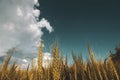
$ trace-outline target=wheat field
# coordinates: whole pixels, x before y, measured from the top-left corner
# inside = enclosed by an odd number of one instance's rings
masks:
[[[34,63],[32,63],[32,68],[29,68],[29,65],[27,69],[22,69],[18,68],[18,67],[15,63],[10,65],[9,64],[10,59],[13,53],[10,53],[0,67],[0,80],[120,80],[120,65],[119,61],[116,60],[116,61],[111,57],[108,59],[104,61],[99,61],[95,60],[93,51],[92,50],[90,46],[88,46],[88,48],[90,59],[85,62],[83,61],[82,56],[75,56],[74,52],[72,52],[73,61],[74,61],[72,65],[69,65],[68,62],[68,58],[67,56],[65,60],[63,60],[63,57],[59,55],[59,49],[57,44],[52,50],[53,60],[51,64],[46,68],[42,67],[42,61],[43,49],[42,45],[40,45],[38,53],[38,67],[37,69],[34,65]]]

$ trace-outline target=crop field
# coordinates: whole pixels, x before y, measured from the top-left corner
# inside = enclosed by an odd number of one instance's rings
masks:
[[[91,47],[88,46],[88,48],[90,59],[85,62],[83,61],[82,56],[75,56],[74,52],[72,52],[73,61],[74,61],[72,65],[68,65],[69,60],[68,62],[67,56],[65,60],[63,60],[63,57],[59,55],[59,49],[57,45],[56,45],[54,49],[52,49],[53,60],[51,64],[50,63],[48,67],[42,67],[42,62],[43,48],[40,44],[38,56],[38,67],[35,67],[33,62],[31,67],[29,65],[27,69],[21,69],[15,64],[9,64],[10,59],[13,53],[11,53],[6,57],[5,61],[1,64],[0,69],[0,80],[120,80],[120,63],[118,59],[117,60],[118,54],[120,50],[119,48],[117,49],[116,54],[112,54],[104,61],[99,61],[95,60],[93,51],[92,51]]]

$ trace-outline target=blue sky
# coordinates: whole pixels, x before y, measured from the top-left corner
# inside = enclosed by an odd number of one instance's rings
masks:
[[[120,22],[120,7],[117,1],[113,1],[109,0],[110,1],[104,0],[62,0],[51,0],[53,1],[47,0],[41,0],[39,9],[41,9],[41,16],[45,16],[49,21],[53,27],[54,28],[54,32],[49,35],[47,31],[46,33],[46,30],[43,30],[45,33],[43,37],[44,43],[45,41],[45,46],[48,47],[47,50],[48,50],[50,44],[54,43],[55,40],[58,39],[60,47],[60,48],[63,52],[63,54],[71,54],[71,52],[73,49],[77,56],[78,55],[79,55],[81,52],[84,58],[85,58],[89,57],[88,56],[87,44],[90,43],[96,55],[100,55],[103,59],[108,55],[110,50],[114,52],[114,48],[120,43],[120,36],[119,38],[120,30]]]
[[[14,61],[18,60],[18,63],[25,64],[25,65],[29,63],[33,59],[37,59],[39,42],[42,40],[44,41],[44,49],[45,57],[50,57],[48,58],[52,59],[50,52],[50,47],[55,43],[56,39],[59,43],[60,52],[63,56],[68,55],[68,59],[69,59],[71,63],[71,57],[72,49],[76,55],[80,55],[82,54],[84,59],[88,59],[88,51],[87,47],[88,43],[90,44],[92,48],[95,53],[95,58],[99,59],[98,58],[100,55],[101,59],[103,59],[108,56],[110,49],[114,52],[114,48],[120,43],[120,36],[119,38],[120,30],[120,7],[119,2],[115,1],[99,0],[83,0],[85,1],[79,0],[37,0],[1,0],[0,3],[0,61],[3,61],[3,59],[6,55],[9,50],[14,48],[17,47],[16,53],[12,56],[12,60]]]

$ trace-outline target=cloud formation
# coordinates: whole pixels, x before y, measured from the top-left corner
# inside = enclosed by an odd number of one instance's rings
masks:
[[[0,56],[2,56],[6,55],[7,50],[12,48],[16,46],[18,46],[19,50],[22,50],[23,53],[37,53],[37,49],[39,41],[42,40],[41,38],[43,34],[42,29],[42,28],[46,28],[49,32],[52,32],[53,30],[53,28],[51,27],[49,22],[44,18],[43,18],[39,21],[38,22],[38,18],[40,14],[40,10],[32,7],[36,6],[34,5],[39,6],[39,4],[37,0],[0,0]]]
[[[39,6],[38,0],[0,0],[0,59],[1,59],[0,61],[3,61],[4,57],[7,53],[8,52],[16,47],[18,49],[15,52],[14,56],[11,57],[11,61],[9,62],[14,63],[12,62],[17,61],[17,64],[21,66],[22,68],[26,68],[28,65],[29,63],[30,65],[33,57],[37,64],[37,56],[39,43],[42,39],[40,38],[42,37],[44,33],[42,32],[42,28],[46,28],[50,33],[51,31],[52,33],[53,29],[49,22],[44,18],[41,18],[39,21],[40,12],[41,11],[34,7],[37,6]],[[50,60],[52,59],[50,55],[50,53],[46,53],[43,58],[43,64],[45,60]],[[43,65],[45,65],[44,63]],[[46,63],[47,65],[47,62]]]

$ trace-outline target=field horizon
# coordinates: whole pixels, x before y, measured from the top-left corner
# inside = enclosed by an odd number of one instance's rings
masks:
[[[52,54],[53,58],[52,62],[46,67],[43,67],[42,62],[43,53],[43,49],[42,45],[39,46],[38,59],[38,63],[36,68],[34,61],[31,66],[30,64],[27,68],[28,69],[22,69],[14,63],[9,65],[9,62],[11,57],[13,53],[9,53],[9,54],[5,60],[0,67],[0,80],[34,80],[120,80],[120,68],[119,57],[120,47],[116,48],[116,53],[111,53],[104,61],[100,60],[99,61],[95,60],[94,56],[94,52],[92,50],[90,46],[88,46],[89,55],[90,59],[89,59],[85,62],[83,61],[82,56],[76,56],[73,51],[72,53],[73,63],[74,64],[68,65],[68,59],[67,55],[65,60],[63,60],[63,56],[59,54],[59,50],[58,45],[54,45],[56,46],[52,49]]]

